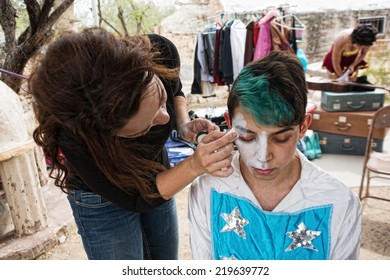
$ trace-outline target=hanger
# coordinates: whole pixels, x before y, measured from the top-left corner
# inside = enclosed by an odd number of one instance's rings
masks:
[[[220,13],[220,14],[212,16],[207,18],[209,24],[213,21],[214,21],[215,18],[219,18],[220,22],[220,26],[221,24],[222,26],[226,24],[230,21],[235,19],[236,17],[236,13],[234,12],[228,12],[224,11]]]
[[[287,28],[291,30],[305,30],[306,26],[300,21],[298,17],[293,14],[288,14],[279,18],[281,20],[280,22],[276,21],[274,21],[275,24],[282,27]],[[296,25],[295,27],[291,27],[287,25],[284,21],[285,17],[286,19],[288,17],[293,17],[296,21]]]
[[[251,13],[247,13],[247,20],[249,20],[248,23],[251,22],[256,22],[262,18],[263,14],[263,12],[261,10],[257,10]]]
[[[223,25],[224,23],[224,19],[225,13],[223,12],[217,15],[211,16],[207,18],[208,24],[214,24],[218,23],[218,25]],[[214,19],[219,18],[219,19],[219,23],[218,20]]]

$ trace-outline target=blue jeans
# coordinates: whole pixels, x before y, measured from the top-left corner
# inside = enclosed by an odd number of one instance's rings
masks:
[[[175,198],[173,198],[162,205],[148,212],[142,213],[129,212],[104,199],[100,195],[82,190],[70,190],[68,197],[73,213],[88,259],[95,260],[101,259],[106,260],[140,260],[144,259],[163,260],[178,260],[178,224]]]

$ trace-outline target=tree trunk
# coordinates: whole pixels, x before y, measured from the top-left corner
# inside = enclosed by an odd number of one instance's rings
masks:
[[[7,70],[8,71],[16,73],[22,75],[25,67],[29,59],[26,55],[24,55],[19,51],[20,52],[15,52],[13,53],[7,54],[5,62],[3,68]],[[16,92],[19,92],[23,79],[22,78],[2,73],[2,80],[12,89]]]
[[[50,41],[54,34],[53,30],[53,26],[64,12],[73,4],[74,0],[67,0],[59,1],[49,0],[42,2],[41,7],[37,1],[25,1],[30,22],[30,26],[16,39],[16,13],[10,0],[1,0],[0,3],[0,24],[4,32],[5,38],[5,51],[6,55],[4,64],[2,68],[8,71],[23,75],[23,71],[29,60],[36,54],[39,49]],[[18,77],[3,73],[2,72],[1,79],[18,94],[23,80]]]

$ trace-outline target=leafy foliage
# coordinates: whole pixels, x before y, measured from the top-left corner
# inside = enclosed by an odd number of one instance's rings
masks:
[[[16,23],[17,23],[16,27],[16,31],[17,35],[20,35],[29,25],[29,20],[28,18],[27,7],[23,0],[12,0],[11,2],[16,11]]]
[[[154,32],[154,27],[160,24],[163,19],[173,13],[175,10],[175,6],[160,6],[156,4],[156,1],[134,0],[98,0],[99,25],[122,35],[148,34]],[[80,15],[80,18],[87,18],[91,16],[92,10]],[[81,22],[80,27],[81,28],[85,27],[86,22]]]

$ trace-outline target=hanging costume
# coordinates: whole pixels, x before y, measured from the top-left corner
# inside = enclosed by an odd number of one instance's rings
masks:
[[[189,201],[190,238],[193,259],[273,259],[277,260],[292,259],[338,259],[357,259],[360,245],[361,225],[361,209],[358,197],[343,184],[309,161],[299,151],[301,166],[301,178],[286,197],[271,212],[263,210],[249,187],[242,178],[239,167],[239,155],[235,155],[232,164],[235,173],[226,178],[221,178],[204,175],[200,177],[192,184]]]
[[[194,59],[194,77],[191,89],[191,94],[201,94],[205,96],[209,96],[213,94],[215,90],[213,86],[229,86],[233,83],[238,74],[244,66],[250,62],[261,58],[267,55],[273,50],[287,51],[296,54],[287,38],[290,31],[288,27],[282,22],[283,30],[274,24],[274,20],[279,18],[279,12],[276,10],[270,10],[262,19],[255,22],[251,21],[246,27],[241,19],[232,19],[222,24],[208,25],[205,30],[198,34],[195,50]],[[214,85],[207,87],[206,85]]]
[[[231,27],[231,39],[230,37],[231,42],[230,42],[232,47],[231,50],[232,54],[233,70],[233,75],[234,81],[244,66],[244,59],[245,47],[245,43],[247,32],[245,24],[239,19],[235,19],[232,24]]]

